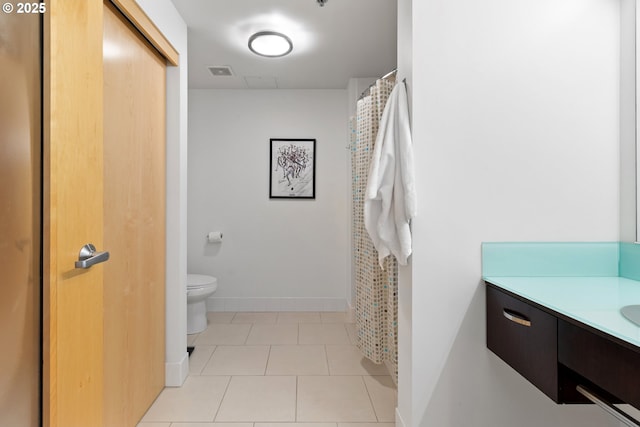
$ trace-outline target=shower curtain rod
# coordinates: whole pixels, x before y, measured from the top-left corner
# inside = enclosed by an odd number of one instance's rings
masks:
[[[368,86],[368,88],[364,90],[358,99],[358,101],[362,99],[370,94],[370,90],[375,84],[376,83],[372,83],[372,84]],[[396,75],[397,71],[397,68],[391,71],[383,76],[379,79],[377,80],[383,80]]]
[[[386,79],[386,78],[397,74],[397,69],[398,68],[394,69],[388,73],[381,77],[381,79]]]

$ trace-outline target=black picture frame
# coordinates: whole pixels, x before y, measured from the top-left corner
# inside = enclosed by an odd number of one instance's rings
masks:
[[[283,138],[270,138],[270,147],[269,199],[315,199],[316,140],[304,138],[295,139]]]

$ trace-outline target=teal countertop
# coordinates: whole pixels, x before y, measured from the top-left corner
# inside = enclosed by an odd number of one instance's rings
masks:
[[[640,348],[640,327],[625,318],[620,312],[621,308],[628,305],[640,304],[640,245],[617,242],[502,242],[498,243],[482,243],[482,268],[484,280],[512,293],[545,307],[557,313],[592,327]]]
[[[486,281],[512,293],[520,296],[563,315],[576,320],[636,346],[640,348],[640,328],[627,319],[619,311],[624,306],[634,304],[640,304],[640,282],[622,277],[484,277]]]

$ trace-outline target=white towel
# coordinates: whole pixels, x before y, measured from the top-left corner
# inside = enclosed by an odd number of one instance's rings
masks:
[[[414,179],[413,156],[407,96],[405,84],[397,84],[392,91],[383,112],[374,148],[365,195],[364,208],[365,226],[379,254],[379,260],[381,267],[386,256],[393,254],[401,265],[406,265],[412,249],[410,222],[416,215],[416,197]]]

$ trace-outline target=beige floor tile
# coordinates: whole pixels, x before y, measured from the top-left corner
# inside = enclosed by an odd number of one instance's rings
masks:
[[[233,318],[236,313],[234,312],[207,312],[207,317],[209,324],[216,323],[231,323],[231,322]]]
[[[347,319],[346,313],[344,312],[321,312],[320,314],[322,323],[346,323]]]
[[[375,410],[378,421],[385,422],[391,422],[395,421],[395,409],[397,405],[397,389],[390,376],[372,376],[363,378]]]
[[[190,346],[194,346],[195,342],[199,335],[200,334],[191,334],[187,335],[187,345]]]
[[[337,423],[255,423],[254,427],[337,427]]]
[[[297,420],[307,422],[375,422],[377,419],[364,383],[361,376],[299,376],[298,381],[297,404]]]
[[[232,320],[232,323],[276,323],[278,312],[239,312],[235,314]]]
[[[246,341],[246,345],[274,345],[297,344],[298,340],[298,324],[253,324],[252,328]]]
[[[299,324],[299,344],[350,344],[350,342],[344,324]]]
[[[329,367],[330,375],[388,375],[389,373],[384,364],[376,364],[364,357],[358,348],[353,345],[327,345],[326,348]]]
[[[216,422],[278,422],[295,421],[296,413],[296,376],[233,376],[230,382],[216,417]]]
[[[395,423],[338,423],[338,427],[395,427]],[[173,427],[176,425],[175,424],[171,426]]]
[[[170,427],[253,427],[253,423],[172,423]]]
[[[267,366],[266,375],[328,375],[329,373],[324,345],[273,345],[271,349]]]
[[[240,345],[244,344],[251,328],[252,324],[209,324],[206,330],[200,333],[195,342],[195,346],[202,345]]]
[[[269,346],[218,346],[201,373],[203,375],[264,375],[269,353]]]
[[[357,332],[356,325],[352,323],[345,323],[345,328],[349,337],[349,339],[352,345],[357,345]]]
[[[394,427],[397,391],[385,368],[362,360],[358,350],[354,347],[356,336],[355,324],[337,323],[343,313],[308,312],[250,313],[217,312],[208,314],[209,326],[205,332],[188,336],[189,346],[195,343],[196,348],[190,359],[190,375],[182,388],[166,388],[137,427]],[[291,341],[284,344],[273,343]]]
[[[229,382],[229,377],[188,376],[182,387],[168,387],[163,390],[144,416],[141,422],[212,422]]]
[[[321,323],[320,313],[316,312],[279,312],[277,322],[280,323]]]
[[[216,347],[214,346],[196,346],[194,350],[189,358],[189,375],[199,375],[211,357]]]

